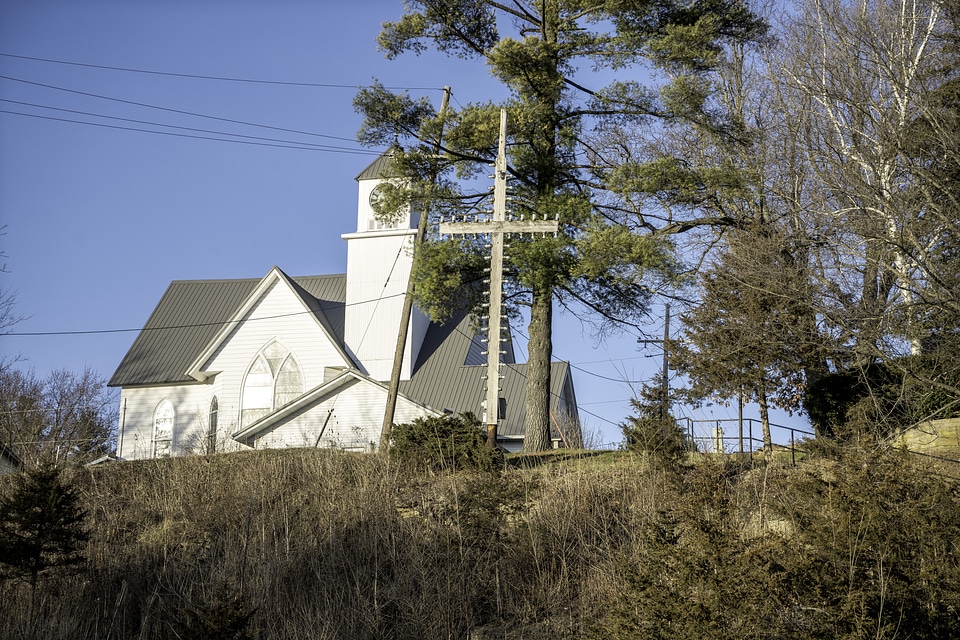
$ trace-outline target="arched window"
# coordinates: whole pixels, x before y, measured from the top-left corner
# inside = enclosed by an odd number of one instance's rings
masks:
[[[274,341],[257,354],[246,375],[243,384],[241,402],[241,427],[249,425],[276,409],[298,398],[303,392],[303,380],[300,368],[293,356],[283,345]]]
[[[169,457],[172,453],[172,447],[173,433],[175,421],[175,409],[170,401],[165,399],[157,406],[154,416],[153,443],[153,453],[154,457]]]
[[[216,453],[217,424],[218,420],[218,400],[216,396],[214,396],[211,401],[209,411],[207,437],[207,453]]]

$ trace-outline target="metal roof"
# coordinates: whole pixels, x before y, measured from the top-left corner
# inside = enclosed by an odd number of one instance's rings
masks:
[[[468,314],[462,313],[444,325],[431,324],[422,347],[411,379],[400,383],[400,393],[436,410],[450,410],[458,413],[470,411],[479,419],[483,418],[483,402],[485,398],[485,360],[476,363],[476,350],[479,343],[474,334],[473,324]],[[500,372],[503,376],[501,396],[506,399],[506,416],[498,431],[500,437],[523,437],[525,425],[527,365],[514,363],[511,347]],[[554,361],[551,366],[551,408],[556,414],[570,372],[568,363]]]
[[[392,146],[379,156],[360,173],[356,176],[355,180],[382,179],[400,177],[396,172],[392,170],[392,160],[396,147]]]
[[[195,382],[186,373],[191,364],[226,325],[262,279],[236,279],[232,280],[196,280],[172,282],[109,381],[108,386],[150,385]],[[307,305],[333,338],[342,344],[344,318],[345,274],[291,278]]]

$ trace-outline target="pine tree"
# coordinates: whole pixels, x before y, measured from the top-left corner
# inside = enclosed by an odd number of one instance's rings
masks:
[[[549,446],[550,369],[554,302],[576,309],[602,331],[625,324],[636,325],[646,310],[652,291],[676,273],[671,244],[651,232],[651,227],[615,194],[622,192],[623,177],[601,166],[604,151],[590,141],[594,132],[634,123],[692,118],[723,126],[706,107],[710,72],[721,56],[722,43],[751,41],[766,29],[739,0],[719,2],[614,2],[586,3],[581,0],[518,1],[510,4],[488,0],[410,0],[400,21],[386,23],[377,43],[391,58],[406,52],[421,53],[432,47],[446,54],[483,61],[511,93],[506,103],[509,126],[508,170],[514,181],[516,214],[556,217],[560,226],[559,236],[511,241],[507,298],[530,307],[525,451],[537,451]],[[500,104],[471,104],[438,117],[427,101],[391,93],[378,83],[358,94],[354,105],[365,116],[359,139],[366,144],[387,145],[400,141],[407,148],[397,157],[398,173],[411,178],[392,204],[430,203],[429,215],[471,213],[483,208],[487,193],[465,193],[457,180],[478,176],[495,157]],[[417,303],[435,319],[449,309],[451,297],[459,303],[482,276],[462,272],[464,249],[479,255],[481,247],[468,247],[462,238],[454,249],[418,250],[414,273]],[[659,71],[670,80],[658,89],[636,82],[636,66]],[[578,77],[580,65],[616,71],[621,77],[605,86],[591,86],[603,76]],[[441,129],[444,137],[438,154],[435,145]]]
[[[671,346],[675,364],[691,381],[690,397],[702,399],[712,397],[728,399],[742,395],[744,400],[757,402],[760,408],[765,453],[773,453],[768,410],[771,404],[790,411],[800,409],[805,388],[805,364],[815,357],[822,348],[820,334],[807,332],[810,280],[805,266],[796,263],[790,250],[790,242],[770,225],[758,224],[730,234],[730,247],[701,278],[702,294],[698,305],[682,316],[685,340]]]
[[[663,383],[662,374],[657,374],[650,382],[642,387],[638,395],[630,401],[635,413],[620,427],[625,439],[627,450],[650,454],[653,459],[668,463],[678,462],[690,448],[690,444],[668,407],[673,403],[668,398],[665,402],[664,394],[669,392]]]
[[[63,480],[60,468],[50,465],[41,465],[16,477],[11,491],[0,500],[0,576],[24,580],[30,587],[29,618],[32,622],[37,584],[42,575],[53,570],[71,567],[83,562],[84,545],[88,538],[84,525],[86,514],[79,503],[80,499],[76,490]]]

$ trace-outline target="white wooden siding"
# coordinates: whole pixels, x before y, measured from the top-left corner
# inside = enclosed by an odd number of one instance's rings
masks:
[[[247,370],[257,354],[272,341],[276,340],[289,350],[300,367],[305,391],[323,384],[325,368],[346,365],[343,357],[311,314],[307,313],[297,297],[285,285],[278,283],[269,289],[262,299],[226,339],[203,369],[209,371],[221,371],[216,377],[221,391],[219,398],[221,406],[229,405],[232,428],[229,433],[234,431],[239,423],[239,410],[243,380]]]
[[[151,457],[153,452],[153,419],[155,409],[163,399],[170,399],[176,410],[173,440],[173,455],[202,451],[205,446],[210,403],[215,394],[218,399],[218,434],[217,451],[232,451],[243,447],[229,437],[238,429],[241,392],[244,375],[258,352],[273,340],[277,340],[289,350],[300,365],[305,391],[323,384],[326,367],[341,367],[346,364],[341,354],[314,318],[286,285],[278,282],[268,289],[260,301],[225,339],[202,369],[209,372],[220,372],[205,383],[123,389],[121,396],[121,430],[120,455],[126,459]],[[287,434],[276,446],[303,446],[304,438]]]
[[[344,236],[348,243],[345,321],[345,343],[361,363],[366,373],[377,380],[388,380],[391,371],[403,301],[411,268],[410,246],[413,230],[350,234]],[[410,343],[416,331],[409,333],[404,367],[405,375],[409,377],[411,353]]]
[[[355,380],[340,387],[337,393],[325,399],[273,429],[258,436],[256,440],[256,448],[273,448],[315,446],[368,451],[376,447],[379,441],[386,400],[386,389],[365,381]],[[421,407],[399,398],[394,420],[399,423],[409,422],[427,413]],[[318,445],[317,438],[323,429],[323,436]]]
[[[150,387],[124,388],[121,393],[120,406],[118,454],[122,459],[137,459],[153,457],[153,426],[155,410],[164,399],[169,400],[173,404],[175,411],[172,439],[172,455],[180,455],[205,452],[210,402],[219,389],[217,384],[199,384]],[[236,406],[231,407],[219,398],[218,421],[218,450],[236,450],[240,446],[225,437],[231,423],[236,424]]]

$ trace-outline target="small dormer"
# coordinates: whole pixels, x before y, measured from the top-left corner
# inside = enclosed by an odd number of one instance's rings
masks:
[[[393,172],[391,166],[393,154],[397,147],[391,147],[377,158],[356,177],[359,191],[358,204],[357,229],[358,233],[397,229],[407,229],[414,228],[418,221],[408,213],[391,224],[376,220],[374,205],[383,190],[383,182],[398,182],[400,177]]]

